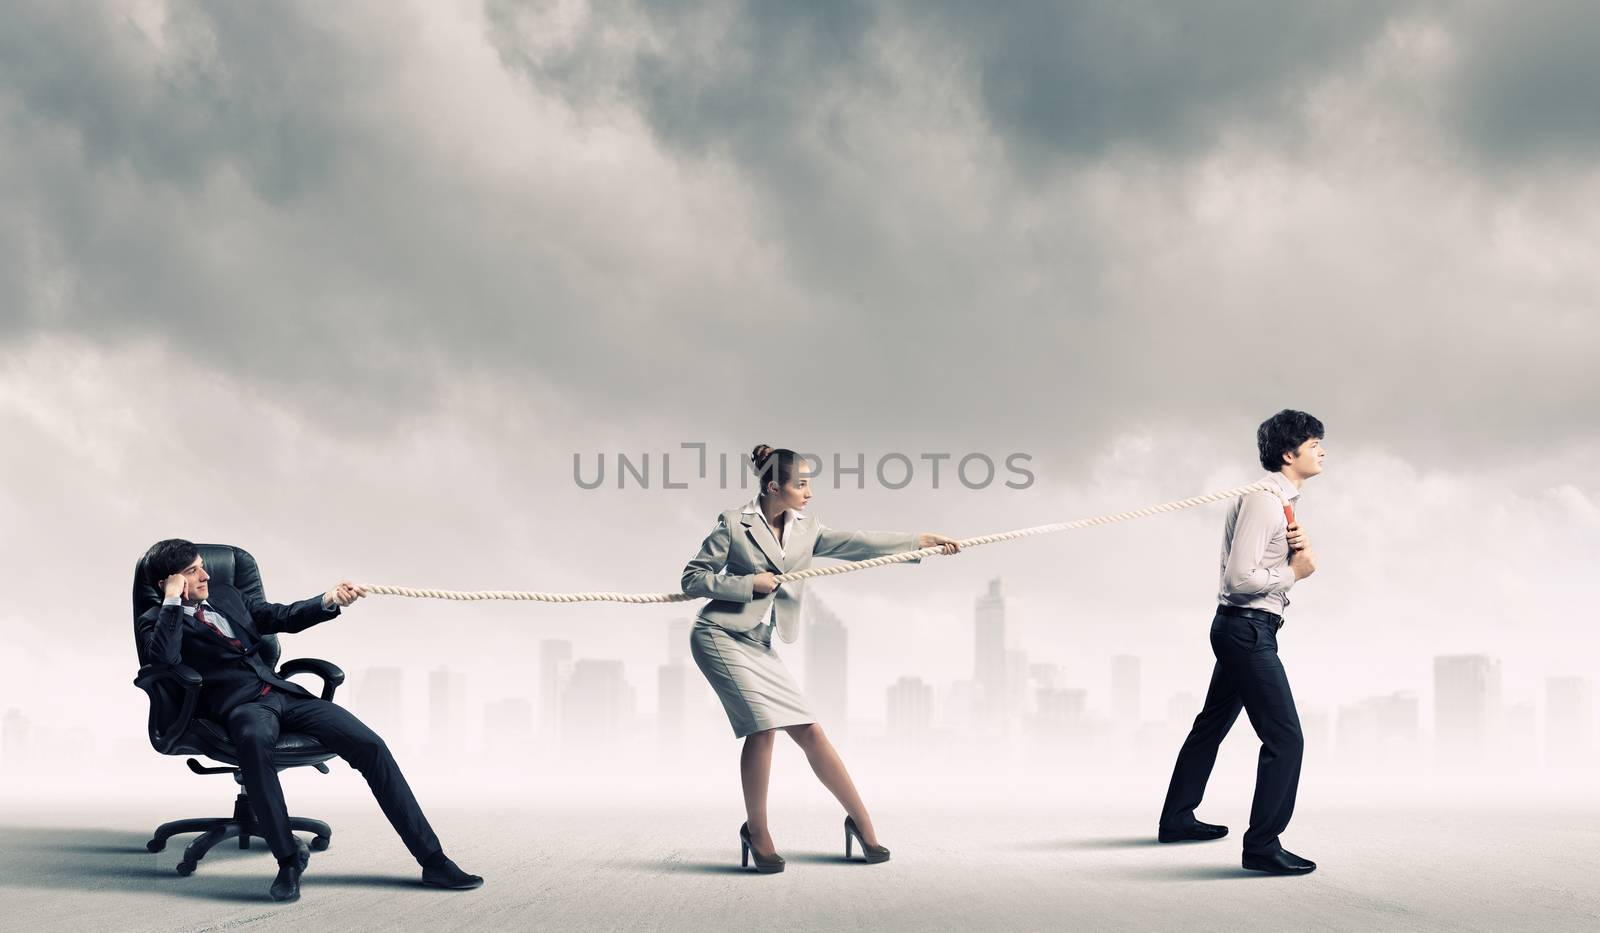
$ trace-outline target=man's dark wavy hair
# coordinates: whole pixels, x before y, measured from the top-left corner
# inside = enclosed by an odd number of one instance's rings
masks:
[[[190,565],[200,555],[197,546],[189,541],[182,539],[165,539],[151,546],[144,556],[143,562],[146,580],[160,590],[166,578],[181,571]]]
[[[1260,424],[1257,433],[1258,452],[1262,467],[1272,473],[1283,469],[1283,454],[1293,455],[1308,439],[1325,437],[1323,422],[1303,411],[1284,409]]]

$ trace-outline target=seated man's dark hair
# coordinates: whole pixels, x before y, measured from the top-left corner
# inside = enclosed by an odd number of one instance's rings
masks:
[[[1286,453],[1293,455],[1303,443],[1310,439],[1324,437],[1324,426],[1317,418],[1303,411],[1284,409],[1265,421],[1258,427],[1257,436],[1259,458],[1263,468],[1272,472],[1280,471],[1284,466],[1282,457]]]
[[[147,581],[160,590],[166,578],[181,571],[190,565],[200,555],[197,546],[189,541],[182,539],[165,539],[151,546],[144,556],[143,563]]]

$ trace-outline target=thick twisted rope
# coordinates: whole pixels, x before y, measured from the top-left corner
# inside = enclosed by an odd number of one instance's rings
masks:
[[[560,603],[603,601],[641,604],[681,602],[704,598],[682,593],[635,594],[610,592],[555,593],[498,590],[464,591],[425,589],[383,585],[363,585],[369,594],[462,601],[515,600]],[[962,549],[1000,542],[1125,521],[1161,513],[1182,510],[1256,491],[1278,493],[1273,485],[1265,480],[1243,486],[1139,509],[958,540]],[[942,545],[938,545],[859,561],[847,562],[776,575],[778,584],[817,577],[847,573],[865,569],[916,560],[942,553]]]

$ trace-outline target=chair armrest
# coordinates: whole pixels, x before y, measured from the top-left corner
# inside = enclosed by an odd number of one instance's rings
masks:
[[[345,681],[345,674],[339,667],[327,661],[313,658],[299,658],[283,663],[278,670],[278,675],[286,679],[291,675],[297,673],[312,673],[324,681],[321,699],[330,702],[337,687]]]
[[[147,665],[139,670],[134,681],[135,685],[146,692],[150,698],[150,709],[147,727],[152,747],[164,754],[171,754],[174,746],[187,730],[191,721],[203,681],[198,672],[188,666],[180,665]],[[166,698],[163,694],[163,688],[180,690],[182,695],[178,711],[169,723],[164,724],[159,720]]]

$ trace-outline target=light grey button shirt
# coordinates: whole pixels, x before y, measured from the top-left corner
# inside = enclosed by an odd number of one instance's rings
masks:
[[[1287,520],[1283,510],[1283,499],[1294,506],[1301,492],[1280,472],[1271,472],[1265,478],[1277,486],[1283,498],[1268,492],[1251,492],[1237,498],[1226,519],[1221,554],[1220,604],[1262,610],[1282,615],[1289,602],[1288,591],[1297,580],[1288,564],[1290,552],[1287,542]]]

